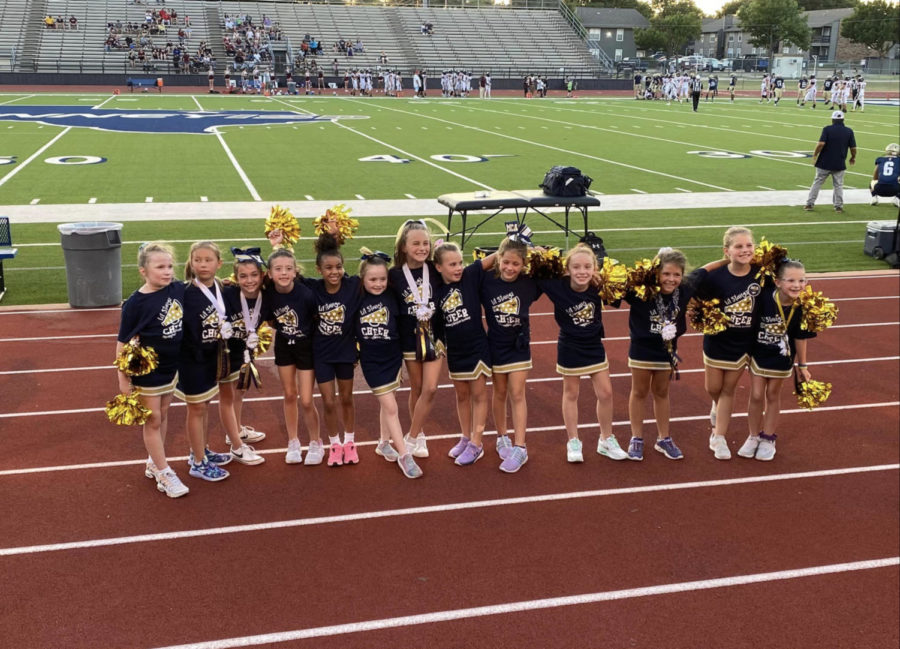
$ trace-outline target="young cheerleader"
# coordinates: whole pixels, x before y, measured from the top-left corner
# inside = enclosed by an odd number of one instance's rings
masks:
[[[398,465],[406,478],[419,478],[423,474],[405,443],[394,392],[400,386],[402,358],[398,321],[399,308],[394,293],[388,290],[388,255],[384,253],[373,253],[364,248],[359,271],[363,291],[354,320],[356,324],[356,339],[359,345],[361,368],[365,379],[380,405],[381,445],[390,439],[396,447]],[[382,453],[389,460],[389,454]]]
[[[234,333],[228,341],[229,359],[232,373],[240,371],[248,351],[248,341],[254,350],[259,340],[257,331],[262,322],[262,302],[261,293],[265,269],[259,248],[248,248],[244,250],[234,247],[230,249],[234,255],[233,274],[237,284],[227,286],[223,289],[224,297],[228,304],[227,309]],[[245,389],[234,389],[235,383],[220,382],[220,398],[219,402],[220,416],[223,408],[232,407],[242,441],[249,444],[257,443],[265,439],[265,433],[241,424],[242,408]],[[226,435],[226,442],[230,444],[230,439]]]
[[[281,248],[271,253],[267,264],[272,285],[263,292],[263,312],[261,319],[272,323],[276,331],[274,346],[275,361],[284,396],[283,409],[288,442],[285,460],[286,464],[298,464],[304,462],[298,434],[299,410],[301,410],[310,435],[310,442],[305,462],[306,466],[320,464],[324,456],[319,430],[319,417],[313,399],[315,378],[312,349],[312,332],[315,313],[315,299],[310,290],[302,281],[296,261],[291,251]]]
[[[785,259],[776,269],[775,289],[764,287],[760,299],[758,327],[750,361],[751,381],[751,392],[748,409],[749,436],[738,452],[738,456],[765,461],[771,461],[775,455],[776,428],[780,412],[780,396],[784,380],[790,378],[795,355],[801,379],[808,382],[811,378],[807,365],[807,340],[817,335],[801,328],[803,313],[797,301],[806,284],[804,264],[796,260]]]
[[[176,381],[177,363],[183,335],[183,308],[185,284],[174,281],[174,252],[170,245],[154,242],[140,246],[137,261],[140,274],[145,283],[123,303],[116,352],[118,358],[124,345],[137,335],[142,347],[152,347],[158,355],[158,364],[155,370],[143,376],[130,377],[121,371],[117,372],[119,390],[123,393],[136,392],[143,406],[151,410],[151,414],[143,426],[143,443],[149,455],[145,470],[147,477],[156,480],[158,490],[175,499],[190,492],[167,463],[164,447],[167,429],[168,411]]]
[[[178,363],[178,383],[174,393],[187,404],[187,429],[191,452],[189,460],[191,476],[213,482],[225,479],[230,474],[219,466],[228,463],[233,459],[246,464],[259,464],[263,459],[242,442],[233,409],[222,409],[222,422],[232,443],[232,452],[227,454],[214,453],[208,449],[208,402],[219,393],[219,382],[230,382],[237,379],[237,372],[230,372],[226,343],[233,333],[220,283],[216,280],[216,273],[222,264],[219,247],[211,241],[200,241],[192,244],[185,268],[185,279],[189,282],[184,299],[184,337]]]
[[[318,312],[318,323],[313,333],[313,358],[316,379],[322,398],[325,422],[330,444],[327,466],[359,463],[355,441],[355,407],[353,397],[353,378],[357,355],[353,317],[357,310],[361,296],[359,277],[348,276],[344,269],[344,260],[334,233],[324,233],[316,241],[316,267],[322,279],[306,278],[306,283],[313,293]],[[345,437],[341,443],[341,431]]]
[[[563,259],[566,277],[539,281],[538,285],[554,304],[554,316],[559,328],[556,371],[563,376],[562,414],[568,438],[566,459],[570,462],[584,462],[582,444],[578,436],[578,402],[581,376],[589,376],[596,400],[596,415],[601,430],[596,452],[613,460],[624,460],[628,456],[620,447],[612,431],[613,424],[612,386],[609,374],[609,365],[603,343],[602,300],[597,288],[597,258],[592,249],[584,243],[578,243]]]
[[[671,438],[669,430],[670,417],[669,386],[679,360],[677,353],[677,340],[686,330],[686,307],[693,295],[697,285],[704,280],[709,270],[726,265],[726,261],[713,262],[692,272],[688,278],[684,278],[687,261],[682,251],[662,247],[654,260],[659,264],[655,281],[660,291],[645,301],[632,290],[624,297],[630,308],[629,315],[630,343],[628,363],[632,378],[629,400],[629,416],[632,434],[628,450],[628,460],[643,461],[643,424],[644,404],[648,395],[652,393],[654,414],[658,435],[653,448],[669,459],[680,460],[683,454]]]
[[[530,348],[530,329],[528,311],[532,303],[542,294],[535,280],[523,274],[527,257],[528,246],[517,233],[501,241],[497,254],[495,272],[486,274],[481,285],[481,299],[488,325],[488,338],[491,357],[493,386],[492,409],[497,432],[497,452],[503,460],[499,468],[506,473],[516,473],[528,460],[525,442],[527,415],[527,408],[525,391],[528,374],[532,366]],[[506,403],[508,398],[511,406],[514,434],[514,446],[507,435]]]
[[[410,383],[410,390],[408,406],[411,420],[406,442],[414,456],[423,458],[429,455],[423,427],[431,408],[436,393],[441,365],[440,353],[417,354],[417,328],[424,330],[420,342],[428,342],[427,337],[435,335],[433,317],[435,310],[433,295],[439,277],[431,262],[431,241],[430,234],[424,222],[410,220],[405,223],[398,234],[395,244],[394,265],[389,272],[389,283],[396,295],[401,308],[399,327],[403,354]]]
[[[447,361],[450,377],[454,384],[461,438],[448,453],[458,466],[472,465],[484,455],[482,441],[488,407],[486,381],[491,375],[490,349],[482,320],[482,311],[479,299],[479,289],[485,274],[494,264],[495,255],[490,255],[465,267],[460,249],[455,243],[443,243],[434,249],[434,264],[443,281],[435,290],[435,299],[447,349]]]
[[[761,290],[760,285],[756,278],[757,267],[751,264],[755,249],[751,230],[741,227],[730,227],[723,237],[723,248],[728,264],[709,272],[697,288],[697,297],[701,299],[719,299],[723,310],[729,317],[727,329],[715,335],[704,335],[703,346],[706,389],[713,401],[710,417],[713,429],[708,445],[718,460],[729,460],[731,456],[726,437],[733,410],[733,401],[737,384],[747,364],[754,337],[753,318],[756,302]]]

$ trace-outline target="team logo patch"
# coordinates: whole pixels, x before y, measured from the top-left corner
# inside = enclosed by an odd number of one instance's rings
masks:
[[[388,322],[388,311],[384,306],[379,309],[366,315],[360,317],[360,322],[364,324],[375,325],[386,325]]]
[[[166,304],[162,323],[163,326],[168,326],[182,319],[183,315],[183,310],[181,304],[177,301],[171,300]]]
[[[454,288],[448,294],[441,305],[441,308],[445,311],[452,311],[461,306],[463,302],[460,291]]]
[[[509,315],[517,315],[519,312],[519,297],[514,297],[507,300],[494,307],[494,311],[497,312]]]
[[[297,314],[292,310],[290,310],[276,317],[277,321],[287,327],[294,328],[298,326],[298,319]]]
[[[321,123],[341,119],[367,119],[363,115],[341,116],[311,115],[287,111],[189,111],[92,109],[79,106],[0,106],[0,121],[37,123],[53,126],[87,128],[116,132],[153,133],[214,134],[222,127]]]
[[[342,305],[320,314],[320,317],[324,322],[336,324],[344,322],[345,312],[344,306]]]

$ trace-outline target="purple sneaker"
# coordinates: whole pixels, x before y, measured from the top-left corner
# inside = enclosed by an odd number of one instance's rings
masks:
[[[455,464],[461,466],[465,466],[473,464],[479,460],[484,454],[483,446],[477,446],[471,441],[467,443],[465,450],[455,459]]]
[[[627,452],[629,460],[636,461],[643,461],[643,439],[641,438],[632,437],[630,440],[628,450]]]
[[[665,438],[657,441],[654,446],[654,449],[665,455],[666,458],[673,460],[678,460],[683,459],[683,452],[678,448],[670,437]]]
[[[455,460],[464,452],[466,448],[469,443],[469,437],[461,436],[459,440],[453,448],[448,453],[449,457]]]
[[[518,446],[514,446],[510,451],[500,466],[500,470],[507,473],[516,473],[528,460],[527,451],[525,447]]]
[[[501,459],[505,460],[508,456],[513,445],[508,435],[498,435],[496,441],[496,449],[498,454]]]

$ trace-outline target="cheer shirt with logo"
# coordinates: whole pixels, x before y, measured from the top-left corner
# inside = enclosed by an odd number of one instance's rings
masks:
[[[326,363],[356,363],[357,354],[354,336],[354,316],[359,306],[362,295],[359,277],[345,274],[336,293],[328,293],[323,279],[305,278],[305,283],[312,293],[315,301],[317,313],[317,324],[313,331],[313,355],[317,362]]]
[[[734,276],[726,266],[710,271],[697,287],[697,297],[706,300],[716,298],[720,300],[718,307],[728,315],[730,320],[725,331],[714,335],[704,335],[703,350],[710,359],[725,360],[735,360],[750,352],[754,338],[754,315],[757,301],[762,288],[756,278],[758,267],[753,265],[745,276]]]
[[[516,347],[516,343],[527,345],[530,341],[530,332],[529,309],[532,303],[538,299],[542,292],[534,279],[521,274],[512,282],[506,282],[494,273],[485,273],[482,283],[481,298],[488,326],[488,337],[493,358],[498,350]],[[495,364],[506,364],[504,360],[497,361],[495,357]]]
[[[400,307],[399,320],[399,329],[402,348],[404,352],[415,351],[415,329],[417,322],[416,311],[417,307],[402,267],[395,267],[389,268],[388,277],[389,285],[395,294]],[[436,309],[435,296],[436,289],[440,283],[440,275],[433,266],[432,262],[428,261],[429,275],[429,282],[431,286],[431,299],[428,304],[432,309]],[[421,292],[423,277],[423,267],[409,269],[417,288]],[[439,332],[435,331],[436,337]]]
[[[126,300],[122,307],[120,327],[117,340],[122,343],[128,343],[133,335],[138,335],[142,346],[151,347],[157,352],[159,360],[158,372],[175,372],[184,334],[184,299],[186,283],[175,281],[165,287],[151,293],[143,293],[136,291]]]
[[[782,306],[784,318],[790,320],[786,327],[776,301],[776,288],[766,286],[758,300],[759,314],[752,354],[758,365],[764,369],[787,370],[791,368],[796,350],[795,340],[814,338],[816,334],[802,329],[801,324],[803,317],[802,309],[798,304],[791,317],[791,306]],[[781,344],[783,332],[787,334],[789,346],[789,356],[783,355]]]
[[[279,293],[274,286],[266,287],[262,292],[263,306],[260,320],[270,322],[276,330],[276,344],[290,344],[294,341],[305,338],[311,338],[315,317],[315,299],[310,289],[298,279],[294,281],[292,290],[287,293]]]

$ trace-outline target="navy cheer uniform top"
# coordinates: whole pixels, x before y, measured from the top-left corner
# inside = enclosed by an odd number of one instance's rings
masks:
[[[481,290],[481,299],[488,326],[488,336],[493,370],[515,371],[519,369],[531,369],[529,309],[532,303],[537,300],[541,293],[536,280],[522,274],[513,282],[505,282],[493,272],[484,274]]]
[[[791,317],[791,306],[783,306],[780,312],[778,308],[775,288],[765,287],[759,299],[759,318],[752,350],[753,367],[754,373],[765,375],[764,369],[781,373],[790,372],[796,352],[795,340],[813,338],[817,334],[801,329],[801,323],[803,314],[800,305],[795,306]],[[785,328],[784,318],[789,320]],[[788,336],[784,342],[784,334]],[[787,346],[783,347],[785,341]]]
[[[279,293],[274,286],[267,287],[262,293],[263,305],[261,320],[271,322],[276,330],[276,337],[275,344],[294,344],[298,339],[311,339],[315,316],[315,299],[310,290],[299,279],[294,281],[294,285],[291,291],[287,293]]]
[[[597,289],[589,285],[585,291],[579,292],[572,289],[570,277],[538,281],[539,288],[547,295],[554,305],[554,317],[559,329],[557,351],[557,371],[562,374],[581,375],[607,369],[606,355],[602,340],[604,333],[602,321],[602,300]]]
[[[417,307],[410,288],[402,268],[396,266],[389,269],[388,274],[389,285],[396,295],[398,304],[400,306],[399,325],[400,340],[405,357],[410,358],[410,354],[414,354],[416,349],[415,330],[417,321],[416,312]],[[427,261],[432,298],[429,302],[430,308],[436,308],[435,299],[435,293],[441,277],[434,267],[431,261]],[[417,287],[421,290],[423,278],[423,267],[414,269],[410,268],[410,272]]]
[[[174,375],[177,368],[183,337],[184,298],[186,285],[182,282],[174,281],[167,286],[151,293],[143,293],[136,291],[126,300],[122,307],[120,327],[117,340],[122,343],[128,343],[133,336],[139,335],[142,347],[151,347],[158,353],[158,367],[154,372]],[[132,382],[136,385],[142,384],[143,377],[132,377]]]
[[[467,266],[464,270],[460,280],[449,284],[441,283],[435,290],[434,297],[437,304],[437,318],[442,322],[443,338],[447,348],[448,367],[451,379],[458,380],[471,380],[482,374],[490,375],[490,353],[487,337],[482,320],[482,309],[479,297],[479,289],[486,273],[480,259]]]
[[[716,335],[704,335],[703,352],[707,360],[719,361],[728,366],[720,369],[740,369],[746,361],[754,340],[753,318],[757,300],[761,291],[761,286],[755,277],[758,270],[758,266],[751,266],[749,272],[743,276],[736,276],[725,266],[707,273],[706,277],[697,287],[697,297],[701,299],[719,298],[720,302],[718,306],[729,316],[730,320],[726,330]]]
[[[313,356],[317,364],[355,364],[357,359],[357,354],[354,336],[354,315],[357,310],[362,296],[359,277],[345,274],[337,292],[329,294],[322,279],[307,278],[303,280],[313,294],[317,312],[317,324],[313,332]]]
[[[386,289],[381,295],[365,293],[361,298],[355,318],[355,330],[360,352],[360,365],[366,382],[376,395],[388,392],[399,384],[399,376],[402,364],[402,354],[399,332],[399,309],[394,293]]]

